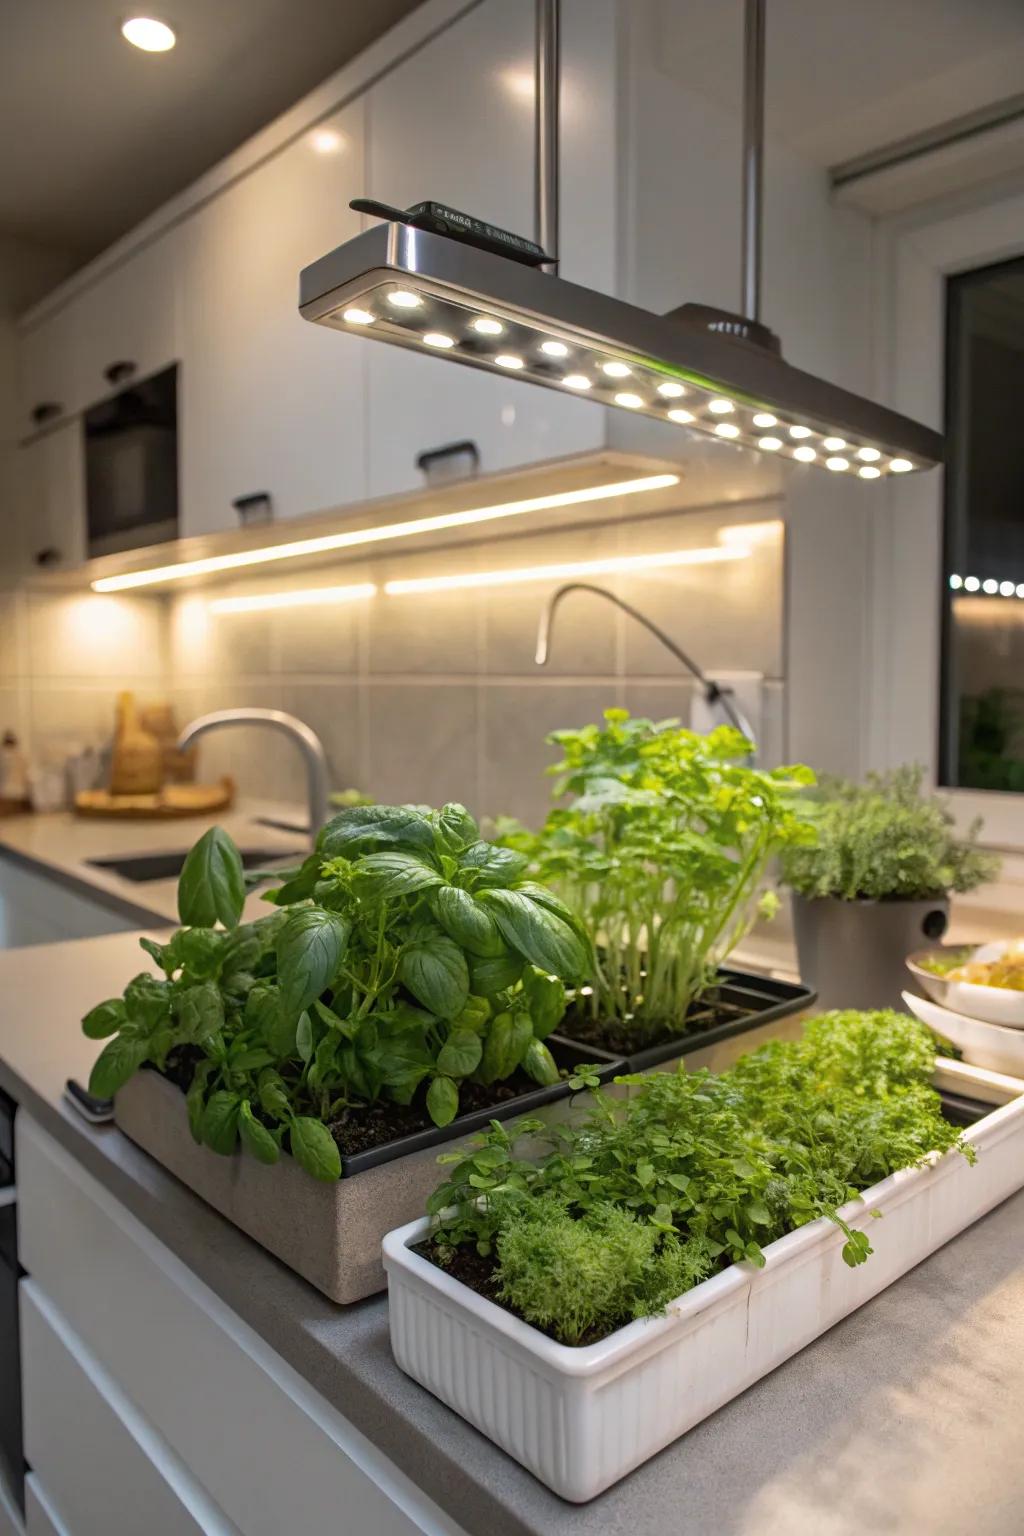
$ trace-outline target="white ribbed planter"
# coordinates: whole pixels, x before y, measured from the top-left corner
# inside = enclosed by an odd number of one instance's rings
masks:
[[[455,1280],[411,1250],[430,1231],[425,1219],[391,1232],[384,1240],[393,1353],[400,1366],[563,1497],[576,1503],[590,1500],[853,1311],[1024,1184],[1024,1084],[952,1062],[937,1072],[936,1085],[999,1106],[964,1132],[979,1152],[974,1168],[956,1151],[936,1158],[930,1166],[895,1173],[844,1209],[845,1218],[866,1228],[875,1251],[866,1263],[852,1270],[841,1260],[842,1235],[832,1223],[821,1219],[769,1245],[763,1270],[736,1264],[670,1304],[665,1316],[631,1324],[598,1343],[578,1349],[560,1345]],[[885,1219],[872,1220],[866,1212],[878,1208]]]

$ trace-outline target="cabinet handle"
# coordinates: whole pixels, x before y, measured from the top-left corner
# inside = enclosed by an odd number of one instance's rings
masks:
[[[461,440],[456,442],[425,450],[418,454],[415,460],[416,467],[421,471],[428,483],[450,480],[478,473],[480,466],[480,451],[473,440]]]
[[[232,504],[236,511],[243,527],[253,526],[273,522],[273,506],[271,493],[266,490],[245,494],[233,499]]]
[[[35,565],[45,569],[52,568],[60,563],[62,557],[59,548],[49,546],[37,551],[34,557]]]
[[[104,369],[104,375],[111,384],[116,384],[131,378],[137,370],[137,366],[133,361],[122,360],[113,362]]]
[[[40,426],[54,419],[63,413],[63,406],[57,402],[50,401],[39,403],[31,409],[31,419],[36,425]]]

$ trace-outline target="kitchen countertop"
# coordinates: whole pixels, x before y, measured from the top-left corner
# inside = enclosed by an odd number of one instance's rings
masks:
[[[134,934],[7,951],[0,956],[0,1084],[301,1375],[473,1536],[778,1536],[860,1536],[863,1531],[954,1536],[979,1528],[991,1536],[1020,1532],[1024,1487],[1017,1421],[1024,1390],[1024,1192],[1008,1201],[888,1290],[590,1505],[566,1505],[397,1369],[390,1355],[385,1297],[339,1309],[249,1241],[113,1128],[90,1127],[65,1104],[61,1089],[68,1074],[85,1078],[99,1045],[81,1036],[78,1016],[95,1001],[119,991],[144,960]]]
[[[260,817],[299,826],[308,819],[305,809],[294,805],[243,799],[230,810],[195,817],[149,820],[78,817],[70,812],[18,815],[0,820],[0,856],[54,879],[139,926],[177,924],[177,878],[136,882],[89,863],[93,859],[188,850],[211,825],[222,825],[242,848],[272,851],[275,859],[298,863],[308,850],[308,834],[263,824]],[[266,914],[269,908],[257,895],[250,896],[245,913],[247,919]]]

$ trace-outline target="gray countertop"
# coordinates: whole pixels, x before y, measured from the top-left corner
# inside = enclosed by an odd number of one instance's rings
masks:
[[[113,1128],[90,1128],[65,1105],[61,1091],[67,1075],[85,1076],[99,1047],[79,1033],[79,1015],[92,1003],[119,990],[144,959],[132,934],[0,953],[0,1083],[149,1229],[472,1536],[776,1536],[863,1536],[863,1532],[958,1536],[975,1528],[993,1536],[1024,1530],[1024,1466],[1019,1455],[1019,1408],[1024,1396],[1024,1194],[1016,1196],[828,1334],[590,1505],[565,1505],[445,1407],[400,1373],[390,1356],[384,1296],[345,1309],[332,1305],[208,1208]]]

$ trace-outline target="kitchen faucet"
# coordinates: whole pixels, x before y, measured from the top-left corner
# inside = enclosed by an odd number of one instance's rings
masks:
[[[267,726],[289,736],[301,750],[306,763],[310,836],[314,844],[319,830],[328,818],[328,769],[325,751],[321,740],[310,727],[293,715],[278,710],[259,708],[222,709],[201,716],[185,727],[178,740],[178,750],[183,751],[200,736],[212,730],[227,726]]]
[[[661,628],[634,607],[606,588],[584,582],[573,582],[562,585],[554,592],[543,609],[539,624],[535,657],[536,665],[545,666],[549,659],[555,614],[561,600],[573,591],[585,591],[607,599],[647,629],[701,684],[708,706],[717,706],[731,724],[749,740],[756,759],[756,742],[751,725],[728,692],[707,675]]]

